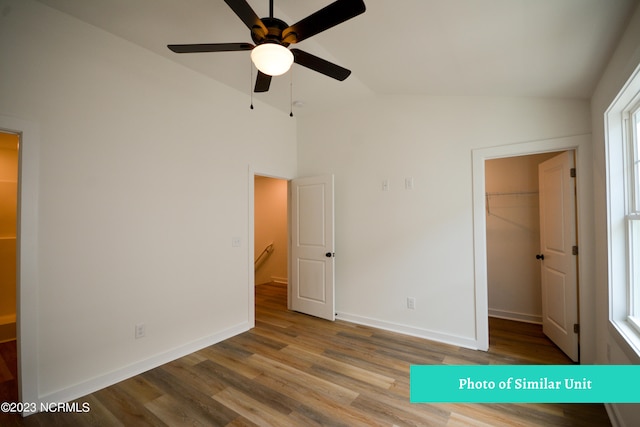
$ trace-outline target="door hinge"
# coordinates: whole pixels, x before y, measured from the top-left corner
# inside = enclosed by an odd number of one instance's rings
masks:
[[[578,324],[574,324],[573,329],[574,333],[576,333],[576,334],[580,332],[580,325]]]
[[[576,168],[571,168],[570,171],[570,177],[575,178],[576,176]]]
[[[572,255],[578,255],[578,246],[572,246]]]

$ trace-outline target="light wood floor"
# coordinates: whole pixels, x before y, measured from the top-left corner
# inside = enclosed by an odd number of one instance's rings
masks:
[[[82,414],[61,414],[43,413],[24,418],[0,414],[0,426],[87,426],[181,426],[185,425],[226,426],[429,426],[610,426],[603,404],[409,404],[409,365],[414,364],[567,364],[572,363],[542,334],[539,326],[491,319],[490,352],[474,351],[338,321],[334,323],[287,311],[285,301],[286,290],[280,285],[266,284],[257,287],[256,327],[252,330],[77,400],[90,403],[91,412]],[[1,366],[15,363],[15,359],[2,362],[6,352],[0,352],[0,379],[15,375],[15,367]]]

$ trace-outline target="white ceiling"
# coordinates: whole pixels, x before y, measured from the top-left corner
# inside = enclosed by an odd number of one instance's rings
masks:
[[[288,113],[290,106],[290,84],[293,79],[293,99],[304,102],[304,107],[294,109],[295,115],[303,115],[360,100],[372,94],[506,96],[589,98],[608,59],[638,1],[633,0],[364,0],[368,10],[363,14],[300,43],[296,47],[350,69],[354,72],[346,81],[340,82],[294,64],[292,73],[274,78],[269,92],[253,96]],[[249,52],[232,52],[189,54],[175,54],[166,48],[166,44],[237,42],[251,42],[249,30],[222,0],[38,0],[44,3],[247,93],[247,104],[252,85]],[[275,0],[274,16],[292,24],[329,4],[332,0]],[[268,16],[268,0],[247,0],[258,16]]]

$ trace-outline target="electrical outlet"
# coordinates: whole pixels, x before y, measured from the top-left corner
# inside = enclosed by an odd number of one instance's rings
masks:
[[[145,337],[146,333],[146,326],[144,323],[140,323],[135,325],[135,338],[138,339]]]
[[[241,245],[241,239],[239,237],[235,237],[233,238],[232,239],[232,247],[240,247]]]
[[[412,297],[408,297],[407,300],[407,308],[410,309],[415,309],[416,299]]]

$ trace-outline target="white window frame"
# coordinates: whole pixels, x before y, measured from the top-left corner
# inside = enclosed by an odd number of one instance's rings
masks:
[[[609,317],[611,327],[626,341],[633,352],[640,358],[640,309],[638,305],[640,289],[640,263],[635,261],[640,260],[640,244],[631,245],[633,229],[640,227],[640,178],[633,178],[639,172],[634,163],[640,159],[640,153],[636,144],[632,144],[633,138],[640,137],[632,127],[632,113],[640,111],[640,65],[626,83],[605,114],[605,133],[607,180],[607,192],[606,196],[607,208],[608,251]]]

